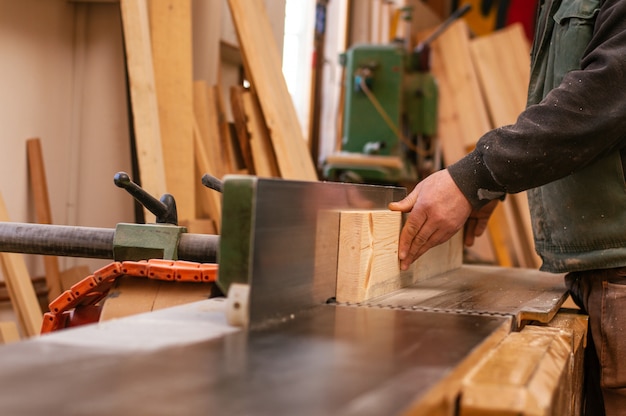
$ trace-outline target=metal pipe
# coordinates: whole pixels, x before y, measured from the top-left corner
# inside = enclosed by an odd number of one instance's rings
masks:
[[[106,259],[113,259],[113,245],[115,230],[106,228],[84,227],[26,223],[0,222],[0,252],[9,252],[29,254]],[[178,249],[178,258],[182,260],[202,262],[216,262],[219,243],[219,236],[213,235],[183,233],[180,238]]]

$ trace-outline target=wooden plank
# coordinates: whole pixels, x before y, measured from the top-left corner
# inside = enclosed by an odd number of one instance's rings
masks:
[[[215,227],[218,234],[221,228],[222,198],[220,193],[214,190],[204,187],[200,182],[197,186],[197,209],[198,215],[203,215],[214,221]],[[195,161],[196,167],[199,174],[209,173],[215,171],[206,149],[198,123],[194,121],[194,131]]]
[[[521,331],[509,334],[464,381],[461,394],[459,415],[463,416],[484,415],[568,415],[570,397],[565,396],[569,371],[572,342],[571,334],[552,328],[528,326]]]
[[[41,330],[42,321],[43,315],[28,271],[22,254],[14,253],[0,253],[0,261],[4,278],[8,289],[14,311],[22,328],[24,334],[29,337],[39,335]],[[0,194],[0,221],[10,221],[4,200]]]
[[[195,175],[194,165],[193,122],[193,102],[192,85],[193,79],[192,54],[191,0],[149,0],[149,14],[155,83],[161,134],[161,138],[167,190],[175,197],[179,219],[195,219],[195,182],[200,181]]]
[[[432,70],[438,69],[444,72],[453,104],[457,110],[458,122],[462,127],[461,132],[466,152],[472,150],[480,137],[491,129],[484,99],[483,99],[476,71],[473,66],[470,51],[469,30],[463,20],[458,20],[447,28],[433,43],[433,47],[438,50],[437,57],[441,60],[441,64]],[[439,78],[440,74],[434,72],[435,77]]]
[[[521,24],[515,24],[486,36],[473,39],[470,43],[470,50],[474,66],[476,69],[492,123],[492,127],[495,128],[514,123],[526,106],[527,88],[530,76],[530,46]],[[534,250],[534,242],[526,192],[508,196],[504,204],[504,212],[511,227],[511,241],[517,262],[521,267],[540,267],[541,260]]]
[[[244,167],[239,165],[236,155],[234,139],[232,136],[228,120],[228,115],[226,111],[226,105],[224,99],[222,88],[218,85],[213,85],[212,88],[215,101],[215,111],[217,118],[220,145],[223,150],[225,169],[225,173],[237,173]]]
[[[130,94],[131,98],[136,149],[139,169],[141,186],[145,191],[158,198],[167,192],[161,136],[154,74],[147,5],[146,0],[120,0],[128,73]],[[144,209],[146,222],[155,222],[155,215]]]
[[[286,179],[316,181],[317,173],[303,136],[302,130],[282,72],[281,64],[282,60],[276,44],[273,39],[269,20],[262,0],[230,0],[228,1],[244,59],[244,67],[253,87],[257,94],[266,124],[268,128],[282,178]]]
[[[230,100],[237,139],[245,167],[251,175],[255,173],[255,171],[249,141],[250,139],[247,127],[247,119],[244,108],[243,99],[243,95],[246,90],[243,86],[232,86],[230,89]]]
[[[281,177],[279,170],[279,164],[270,140],[269,133],[264,121],[256,94],[250,91],[245,91],[242,96],[244,112],[246,116],[250,150],[254,165],[255,174],[260,177]]]
[[[20,339],[19,333],[16,324],[13,322],[0,322],[0,345],[9,343],[19,341]]]
[[[413,283],[433,277],[446,272],[460,268],[463,264],[463,232],[462,230],[446,242],[432,248],[427,252],[415,261],[412,282]]]
[[[469,29],[461,19],[454,23],[433,42],[433,60],[432,73],[439,80],[440,92],[439,138],[441,142],[446,164],[450,165],[473,149],[477,140],[491,128],[485,104],[470,53]],[[497,263],[502,266],[514,266],[510,250],[512,243],[508,231],[510,227],[502,207],[498,205],[489,222],[487,231]]]
[[[39,224],[52,224],[52,220],[45,167],[40,138],[31,138],[26,141],[28,162],[30,178],[30,184],[32,189],[35,206],[36,219]],[[48,301],[50,302],[62,293],[58,258],[54,256],[43,256],[43,260],[48,291]]]
[[[211,171],[204,172],[221,179],[228,170],[224,162],[224,156],[223,149],[220,142],[220,134],[214,94],[213,90],[203,81],[199,80],[194,82],[193,93],[194,110],[195,118],[199,130],[205,153],[210,162]]]
[[[397,169],[403,169],[403,161],[400,157],[394,156],[371,155],[343,152],[330,155],[326,158],[326,163],[336,165],[346,164],[352,166],[370,166],[387,167]]]

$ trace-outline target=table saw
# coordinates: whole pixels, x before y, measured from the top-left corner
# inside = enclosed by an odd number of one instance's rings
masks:
[[[149,312],[60,330],[0,347],[0,413],[10,415],[51,414],[242,415],[394,415],[398,414],[437,415],[475,414],[482,409],[463,386],[486,358],[497,356],[494,352],[514,334],[523,334],[530,325],[549,326],[560,312],[566,293],[561,276],[530,270],[458,263],[422,277],[416,267],[408,278],[390,267],[401,287],[355,301],[337,296],[341,238],[324,218],[335,212],[385,211],[389,202],[401,199],[407,191],[400,187],[283,180],[231,175],[221,183],[223,215],[220,237],[188,233],[182,227],[172,238],[171,223],[157,223],[135,231],[168,235],[146,249],[150,256],[204,263],[218,263],[217,290],[207,299]],[[142,250],[129,250],[126,244],[129,225],[108,229],[12,223],[0,223],[0,251],[113,259],[120,262],[140,260]],[[521,394],[527,399],[504,404],[509,410],[539,408],[534,414],[571,414],[578,396],[566,389],[570,397],[554,399],[546,380],[571,384],[579,335],[564,334],[564,328],[550,328],[557,332],[544,332],[532,350],[556,356],[548,365],[550,376],[543,378],[546,404],[526,391]],[[149,245],[137,240],[129,244]]]

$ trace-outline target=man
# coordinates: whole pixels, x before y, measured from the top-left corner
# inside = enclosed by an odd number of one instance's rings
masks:
[[[400,236],[399,257],[403,269],[430,248],[447,240],[465,225],[466,245],[484,231],[486,223],[498,200],[506,194],[529,190],[529,201],[536,249],[543,261],[542,270],[558,273],[567,272],[566,284],[574,300],[590,316],[590,351],[598,353],[589,357],[587,375],[593,377],[593,357],[599,362],[596,383],[598,394],[587,390],[587,407],[592,414],[601,414],[603,406],[608,414],[626,414],[626,187],[624,176],[626,169],[626,0],[542,0],[539,4],[531,61],[528,107],[519,117],[515,124],[490,131],[479,140],[475,150],[459,161],[421,181],[404,200],[390,204],[390,209],[410,213]]]

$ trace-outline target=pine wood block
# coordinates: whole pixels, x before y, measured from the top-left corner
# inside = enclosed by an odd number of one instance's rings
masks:
[[[462,386],[459,415],[463,416],[486,415],[566,415],[569,407],[566,385],[570,372],[572,345],[572,334],[552,327],[526,326],[522,331],[511,333],[496,347],[484,359],[465,379]]]
[[[339,222],[339,238],[337,276],[337,291],[336,298],[338,302],[347,302],[356,303],[388,293],[410,284],[412,280],[412,268],[404,272],[400,271],[398,256],[398,247],[401,224],[401,213],[387,210],[359,211],[341,211]]]
[[[256,175],[260,177],[281,177],[279,170],[279,166],[261,111],[256,95],[248,90],[242,94],[244,112],[246,116],[250,150],[254,165]]]
[[[460,268],[463,263],[463,231],[461,230],[450,239],[444,243],[430,249],[414,262],[412,283],[427,279],[454,269]]]
[[[228,2],[244,60],[244,67],[253,88],[257,94],[276,157],[281,175],[284,179],[317,181],[317,173],[306,142],[290,95],[282,71],[281,64],[282,60],[273,37],[269,19],[262,0],[229,0]]]
[[[196,176],[193,163],[194,157],[193,131],[192,52],[191,0],[149,0],[149,14],[154,73],[165,175],[167,189],[176,199],[178,219],[195,219],[195,182],[200,181]]]
[[[136,149],[142,187],[145,191],[158,198],[167,192],[158,107],[157,100],[148,14],[147,0],[120,0],[120,4],[123,26],[130,94],[131,98]],[[155,216],[144,208],[146,222],[155,222]]]

